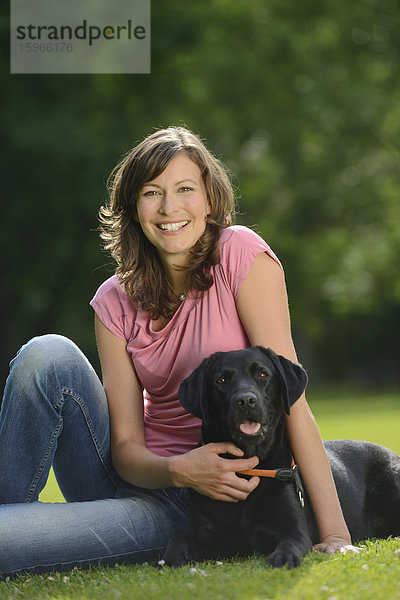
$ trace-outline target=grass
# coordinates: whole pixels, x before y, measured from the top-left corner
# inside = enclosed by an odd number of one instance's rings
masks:
[[[205,563],[176,570],[166,569],[159,571],[150,565],[96,569],[86,572],[75,571],[70,573],[25,577],[0,584],[0,599],[53,600],[131,600],[226,600],[282,600],[400,600],[400,539],[392,540],[368,542],[360,555],[338,555],[328,556],[317,553],[309,554],[304,560],[300,568],[293,570],[275,570],[266,566],[264,559],[252,558],[247,560],[219,563]]]
[[[323,439],[354,439],[365,440],[385,445],[400,455],[400,438],[399,434],[400,418],[400,392],[388,392],[384,394],[346,391],[332,393],[326,390],[308,394],[308,400],[315,416]]]
[[[57,600],[143,600],[194,600],[206,598],[210,600],[272,600],[276,599],[295,600],[400,600],[400,538],[385,540],[367,541],[363,552],[357,555],[339,555],[329,556],[313,553],[306,556],[300,568],[292,571],[270,569],[260,557],[220,563],[205,563],[176,570],[166,569],[159,571],[151,565],[122,566],[48,575],[26,576],[0,583],[0,600],[24,599]],[[381,394],[320,390],[309,394],[309,400],[324,439],[343,438],[364,439],[386,445],[400,454],[400,394],[392,393]],[[50,479],[40,498],[47,501],[59,500],[60,496],[54,477]]]
[[[60,490],[57,483],[53,470],[51,469],[47,483],[45,487],[39,496],[39,500],[43,502],[64,502],[64,499]],[[1,600],[1,595],[0,599]]]

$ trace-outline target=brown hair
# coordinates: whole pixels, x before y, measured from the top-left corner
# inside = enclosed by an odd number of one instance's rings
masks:
[[[147,137],[130,151],[125,156],[112,172],[108,180],[109,202],[100,208],[101,237],[104,241],[104,248],[110,251],[117,263],[116,273],[119,277],[128,296],[155,319],[161,316],[171,318],[179,302],[176,296],[172,297],[161,261],[155,247],[149,242],[135,218],[138,195],[144,184],[153,180],[163,172],[173,157],[180,153],[187,155],[200,169],[210,206],[210,214],[206,219],[206,229],[191,251],[188,263],[184,268],[188,270],[190,277],[190,288],[202,292],[210,288],[214,282],[210,272],[211,266],[218,263],[219,257],[217,242],[223,229],[232,224],[234,217],[234,195],[227,171],[220,161],[214,157],[197,136],[184,127],[170,127],[155,132]]]

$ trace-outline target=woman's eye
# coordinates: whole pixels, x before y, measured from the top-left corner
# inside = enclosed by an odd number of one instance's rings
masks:
[[[145,192],[142,194],[146,197],[149,197],[157,195],[159,192],[156,190],[149,190]]]
[[[178,189],[180,190],[178,191],[183,192],[191,191],[194,189],[188,186],[184,186]]]
[[[225,383],[226,383],[226,379],[223,377],[221,376],[216,379],[216,383],[219,385],[221,385]]]
[[[261,370],[257,374],[257,379],[262,380],[266,379],[267,378],[267,374],[266,372]]]

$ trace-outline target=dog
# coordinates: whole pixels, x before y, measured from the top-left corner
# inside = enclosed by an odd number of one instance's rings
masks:
[[[307,383],[307,375],[302,366],[260,346],[254,346],[244,350],[216,353],[204,361],[179,387],[180,402],[187,411],[202,419],[202,443],[219,442],[232,442],[243,450],[245,458],[257,455],[260,461],[254,472],[265,471],[275,473],[274,477],[261,477],[259,486],[243,502],[233,503],[218,501],[189,489],[189,525],[187,533],[175,536],[169,541],[162,564],[178,567],[189,562],[247,556],[255,554],[268,556],[268,564],[274,567],[298,567],[301,559],[319,540],[318,528],[309,502],[291,453],[286,431],[285,416],[304,390]],[[354,543],[369,538],[383,538],[400,535],[400,458],[392,451],[382,446],[367,442],[347,440],[325,441],[325,446],[333,474],[345,519]]]

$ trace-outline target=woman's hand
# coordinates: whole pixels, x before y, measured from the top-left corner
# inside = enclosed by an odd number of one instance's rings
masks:
[[[178,456],[171,457],[171,471],[175,487],[189,487],[204,495],[208,496],[214,499],[229,502],[236,502],[245,500],[252,491],[256,488],[260,481],[259,477],[252,477],[248,480],[237,476],[236,472],[255,468],[259,461],[258,456],[243,460],[243,452],[232,443],[225,442],[223,443],[211,443]],[[238,458],[229,460],[218,455],[228,453]]]
[[[331,535],[326,537],[318,544],[314,545],[313,550],[329,554],[340,552],[343,554],[350,553],[358,553],[362,552],[363,548],[353,546],[350,539],[344,538],[340,536]]]

